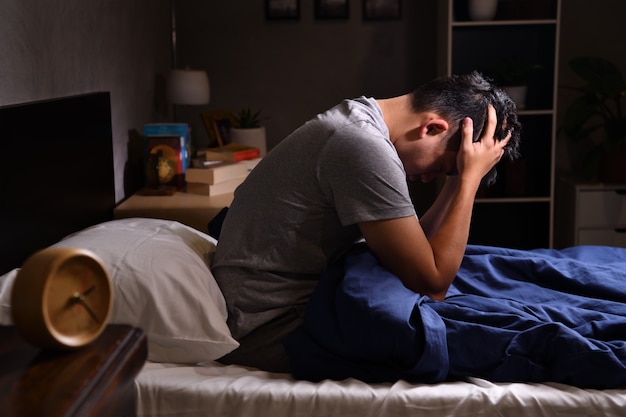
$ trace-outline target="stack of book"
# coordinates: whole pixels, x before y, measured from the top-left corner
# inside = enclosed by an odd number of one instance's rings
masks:
[[[203,167],[191,167],[187,169],[186,174],[187,192],[190,193],[211,196],[228,193],[232,193],[247,177],[249,171],[249,167],[248,163],[236,162],[215,161],[217,162],[209,162]]]

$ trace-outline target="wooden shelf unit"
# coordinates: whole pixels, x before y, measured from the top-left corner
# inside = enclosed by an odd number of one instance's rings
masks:
[[[552,247],[554,238],[555,153],[556,133],[556,106],[559,40],[560,0],[499,0],[497,13],[492,21],[470,21],[467,9],[468,0],[447,0],[439,3],[440,55],[438,65],[440,75],[462,74],[476,70],[489,77],[494,77],[493,69],[498,60],[513,56],[537,65],[528,83],[527,99],[518,108],[522,126],[521,159],[513,162],[503,160],[498,166],[498,180],[494,186],[480,189],[476,202],[469,243],[528,249],[538,247]]]

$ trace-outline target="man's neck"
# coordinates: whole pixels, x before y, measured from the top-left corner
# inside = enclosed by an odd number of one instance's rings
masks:
[[[389,98],[376,100],[382,112],[384,121],[388,128],[391,141],[393,142],[408,131],[413,129],[420,124],[419,115],[412,111],[410,100],[410,94]]]

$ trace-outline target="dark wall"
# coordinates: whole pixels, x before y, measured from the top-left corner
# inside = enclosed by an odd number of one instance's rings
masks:
[[[116,199],[120,200],[125,196],[124,178],[130,129],[140,128],[145,122],[154,118],[155,77],[159,74],[164,75],[170,67],[170,9],[168,0],[58,0],[50,1],[28,0],[0,0],[0,105],[12,104],[99,91],[110,91],[111,95],[115,169]]]
[[[363,94],[381,97],[404,93],[436,75],[436,5],[438,0],[403,0],[403,17],[397,21],[362,21],[362,0],[350,0],[350,14],[347,20],[315,20],[312,0],[301,0],[301,17],[295,21],[266,21],[263,0],[178,0],[179,61],[181,65],[207,70],[211,79],[212,98],[209,106],[185,110],[199,139],[207,139],[196,112],[203,109],[238,109],[248,106],[262,109],[267,118],[268,140],[270,147],[307,119],[344,98]],[[170,2],[166,0],[56,0],[52,3],[33,0],[0,0],[0,105],[16,103],[95,91],[111,91],[117,200],[124,198],[124,172],[127,162],[128,130],[163,117],[155,111],[155,78],[165,75],[171,64]],[[563,0],[562,5],[561,53],[559,58],[561,83],[571,83],[574,79],[566,64],[573,55],[596,54],[612,59],[626,71],[626,55],[624,51],[626,2],[622,0]],[[565,139],[559,137],[557,161],[561,171],[568,172],[573,157]],[[559,119],[570,97],[563,91],[558,92]]]
[[[301,0],[300,20],[290,21],[269,21],[265,19],[264,1],[236,0],[222,1],[186,0],[178,2],[179,65],[207,69],[211,82],[212,96],[210,105],[187,110],[197,136],[202,143],[206,137],[197,112],[206,109],[238,109],[248,106],[262,109],[267,118],[268,146],[272,146],[307,119],[344,98],[361,95],[390,96],[404,93],[435,76],[437,72],[437,0],[402,0],[403,15],[400,21],[362,21],[362,0],[350,0],[350,17],[346,20],[315,20],[313,0]],[[622,40],[626,38],[626,1],[620,0],[562,0],[559,69],[560,85],[578,81],[566,65],[570,58],[577,55],[593,54],[613,59],[626,73],[626,58]],[[568,173],[575,155],[564,138],[560,136],[556,155],[559,172]],[[558,123],[571,96],[566,90],[558,89]]]
[[[269,148],[309,118],[344,99],[361,95],[381,97],[403,94],[436,75],[436,20],[434,16],[436,4],[433,0],[425,1],[402,0],[402,19],[387,21],[363,21],[361,0],[350,0],[349,19],[333,20],[316,20],[313,0],[301,0],[300,19],[290,21],[266,20],[263,1],[237,0],[222,1],[186,0],[177,2],[178,40],[179,65],[208,70],[211,86],[211,102],[207,109],[239,109],[249,106],[260,109],[270,119],[266,122]],[[201,124],[195,131],[200,141],[207,140]],[[190,109],[192,118],[198,123],[197,112],[203,108]]]

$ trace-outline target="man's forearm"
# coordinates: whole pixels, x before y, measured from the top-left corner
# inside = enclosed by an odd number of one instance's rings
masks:
[[[429,239],[437,232],[444,218],[450,209],[452,202],[452,200],[457,190],[459,177],[457,176],[447,176],[444,184],[433,204],[419,220],[424,232]]]
[[[441,268],[443,260],[447,264],[444,268],[448,268],[456,274],[461,262],[466,248],[469,232],[474,202],[479,183],[470,181],[464,182],[459,181],[456,185],[456,191],[453,195],[448,209],[438,229],[429,240],[434,253],[436,262]]]

